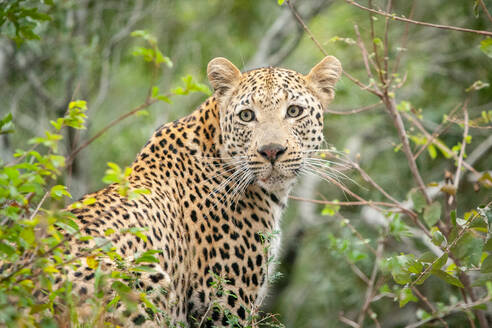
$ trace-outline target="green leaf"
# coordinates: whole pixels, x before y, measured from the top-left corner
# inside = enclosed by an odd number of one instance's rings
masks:
[[[13,133],[14,131],[14,125],[12,121],[12,115],[11,113],[7,113],[0,121],[0,135],[3,134]]]
[[[151,250],[144,252],[142,255],[135,260],[136,264],[143,263],[141,262],[155,263],[159,263],[159,259],[158,259],[153,255],[161,252],[159,251],[154,250]]]
[[[471,265],[478,266],[480,261],[484,242],[481,238],[475,237],[474,233],[467,231],[457,243],[451,250],[458,259],[461,260],[463,265],[469,266]]]
[[[440,270],[432,270],[432,274],[446,282],[452,285],[462,288],[464,288],[463,284],[461,283],[459,279],[444,271]]]
[[[492,38],[486,38],[480,42],[480,50],[486,55],[491,58],[492,58]]]
[[[432,239],[431,240],[433,244],[440,247],[440,246],[444,246],[447,242],[446,238],[437,227],[432,227],[431,232]]]
[[[434,202],[429,205],[425,206],[424,210],[423,217],[427,225],[430,227],[434,226],[440,219],[441,213],[441,205],[438,201]]]
[[[424,253],[419,257],[419,261],[426,263],[430,263],[434,262],[437,258],[437,256],[433,253],[430,251],[428,251]]]
[[[381,39],[377,37],[373,39],[373,43],[378,47],[383,48],[383,43]]]
[[[473,91],[477,91],[482,89],[485,88],[487,88],[491,85],[488,83],[480,81],[482,80],[477,80],[469,87],[464,91],[468,92]],[[460,146],[461,148],[461,143]]]
[[[14,254],[15,253],[15,249],[9,245],[5,243],[2,241],[0,241],[0,251],[8,256],[10,256]]]
[[[454,227],[456,226],[456,218],[457,220],[456,210],[452,210],[450,213],[451,222]]]
[[[483,251],[492,252],[492,236],[489,236],[489,238],[484,245],[483,250]]]
[[[437,152],[436,147],[432,144],[430,144],[427,149],[428,152],[431,158],[434,159],[437,157]]]
[[[399,294],[399,304],[400,308],[405,306],[408,302],[418,302],[418,300],[413,294],[411,289],[407,287],[406,287],[402,289]]]
[[[282,5],[283,4],[285,0],[277,0],[278,5]]]
[[[164,95],[159,95],[155,97],[157,99],[167,103],[171,104],[172,102],[170,98]]]
[[[50,193],[53,198],[58,199],[63,198],[61,197],[66,196],[70,198],[72,197],[70,193],[67,190],[66,186],[62,185],[56,185],[51,189]]]
[[[35,239],[35,237],[34,230],[31,228],[24,227],[20,233],[20,236],[27,244],[31,245],[34,243]]]
[[[401,101],[397,106],[397,110],[401,111],[402,112],[409,112],[411,110],[412,106],[410,102],[406,101]]]
[[[412,190],[410,193],[410,197],[413,203],[414,207],[414,208],[417,212],[421,212],[422,210],[426,205],[426,201],[424,196],[420,190]]]
[[[480,271],[482,272],[480,273],[492,273],[492,255],[488,255],[482,263]]]
[[[447,262],[448,259],[448,255],[449,254],[445,253],[441,256],[440,256],[438,260],[434,262],[433,261],[432,269],[434,270],[438,270],[442,268]]]
[[[104,233],[105,236],[109,236],[115,233],[115,231],[111,228],[109,228],[105,230]]]
[[[137,117],[148,117],[150,114],[148,110],[145,110],[144,109],[137,111],[136,114]]]
[[[111,286],[112,289],[116,291],[120,294],[125,294],[131,291],[131,288],[127,285],[123,283],[120,281],[114,281]]]
[[[326,204],[323,209],[322,208],[321,214],[325,216],[332,216],[334,215],[339,211],[340,207],[339,205],[327,204]],[[338,200],[334,200],[334,202],[338,202]]]

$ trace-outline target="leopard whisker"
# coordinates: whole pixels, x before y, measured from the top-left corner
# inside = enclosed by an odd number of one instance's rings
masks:
[[[241,180],[238,178],[245,174],[243,173],[248,171],[248,163],[244,162],[236,171],[212,191],[208,196],[208,197],[221,191],[221,190],[225,190],[224,194],[223,194],[221,198],[217,200],[217,202],[214,207],[216,208],[218,204],[223,202],[222,201],[228,196],[227,190],[224,189],[232,182],[233,182],[233,184],[230,188],[232,189],[236,187]]]
[[[357,184],[354,180],[339,170],[335,169],[334,167],[328,166],[327,166],[323,163],[312,163],[306,162],[307,166],[308,165],[312,168],[317,168],[317,169],[327,173],[331,173],[336,176],[350,181],[355,184]]]
[[[240,197],[250,183],[251,182],[251,178],[255,176],[254,175],[251,171],[246,171],[246,172],[243,176],[240,182],[236,187],[233,193],[231,205],[234,204],[234,208],[237,208],[237,205],[239,201]]]

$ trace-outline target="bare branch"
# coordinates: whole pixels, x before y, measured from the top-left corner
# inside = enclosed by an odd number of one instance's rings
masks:
[[[476,30],[465,28],[430,23],[418,21],[398,16],[396,14],[392,14],[379,10],[377,10],[363,6],[356,2],[352,0],[345,0],[346,2],[355,6],[359,8],[370,12],[376,14],[388,17],[394,20],[401,21],[418,25],[436,28],[440,29],[457,31],[464,32],[473,33],[488,36],[492,36],[492,32],[481,30]]]
[[[324,110],[325,113],[333,114],[338,115],[351,115],[356,114],[374,109],[375,108],[376,108],[382,104],[381,100],[380,102],[370,105],[364,106],[359,108],[344,110],[338,110],[338,111],[327,109]]]
[[[490,22],[492,23],[492,16],[488,10],[483,0],[478,0],[479,3],[487,17]]]
[[[255,68],[263,66],[275,66],[282,62],[298,45],[302,38],[303,30],[292,18],[289,7],[284,7],[285,10],[281,13],[266,32],[260,42],[254,55],[245,66],[245,69]],[[313,1],[303,1],[299,3],[298,9],[300,14],[307,22],[333,3],[333,0],[315,0]]]
[[[108,130],[112,127],[116,125],[126,118],[127,118],[148,107],[160,100],[148,96],[144,103],[117,118],[108,124],[87,141],[86,141],[71,153],[66,162],[68,167],[72,162],[78,153],[89,145],[101,136]],[[166,95],[169,96],[171,95]]]
[[[375,257],[373,268],[368,286],[365,296],[365,300],[360,313],[358,317],[358,325],[362,327],[364,322],[365,316],[372,300],[374,291],[374,287],[378,271],[378,266],[382,256],[384,247],[384,244],[382,240],[379,240],[376,252],[376,259]]]
[[[423,194],[425,198],[427,203],[430,204],[431,200],[426,191],[425,185],[421,176],[418,169],[411,150],[408,138],[401,116],[396,107],[395,100],[386,93],[383,100],[390,115],[396,128],[402,144],[402,149],[405,154],[407,158],[408,163],[413,176],[419,188]]]
[[[290,1],[291,0],[287,0],[286,2],[295,18],[301,25],[310,38],[315,44],[319,50],[324,54],[322,55],[328,56],[328,53],[324,49],[318,40],[316,39],[311,31],[297,12]],[[370,87],[365,85],[357,79],[345,71],[342,73],[350,80],[357,85],[363,90],[366,90],[376,95],[380,95],[377,91]]]
[[[463,106],[464,118],[464,130],[462,143],[458,160],[456,173],[455,176],[454,187],[457,191],[459,184],[461,175],[461,171],[463,163],[463,159],[465,151],[467,141],[468,137],[469,126],[468,125],[468,114],[467,107],[469,98],[468,98]]]
[[[338,315],[338,319],[343,323],[344,323],[349,326],[355,328],[359,328],[360,326],[360,325],[353,321],[349,319],[344,316],[343,317],[343,313],[341,313]]]

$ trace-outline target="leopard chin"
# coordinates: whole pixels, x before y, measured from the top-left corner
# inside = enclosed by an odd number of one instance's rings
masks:
[[[267,176],[263,177],[258,177],[255,182],[261,187],[267,190],[272,192],[276,191],[289,190],[296,180],[296,176],[288,176],[277,171],[273,169]]]

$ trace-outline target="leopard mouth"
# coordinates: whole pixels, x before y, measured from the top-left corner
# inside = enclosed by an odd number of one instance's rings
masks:
[[[273,185],[278,184],[282,184],[287,180],[289,180],[293,177],[290,177],[274,169],[264,176],[258,178],[259,181],[265,184]]]

